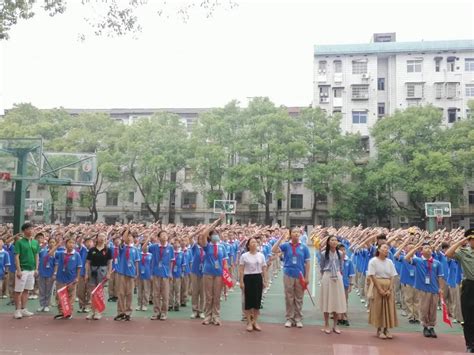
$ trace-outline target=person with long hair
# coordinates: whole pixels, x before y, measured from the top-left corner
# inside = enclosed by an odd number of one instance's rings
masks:
[[[247,320],[247,331],[251,332],[252,330],[261,331],[261,329],[257,322],[261,305],[263,289],[268,284],[265,278],[267,265],[263,253],[258,251],[258,243],[256,238],[252,237],[247,240],[246,246],[247,252],[240,257],[239,268],[240,287],[244,292],[245,313]]]
[[[389,250],[388,244],[384,243],[377,246],[376,256],[369,261],[367,276],[369,277],[372,284],[372,298],[369,309],[369,323],[377,328],[377,336],[381,339],[392,339],[393,337],[389,330],[390,329],[398,326],[398,322],[395,304],[394,279],[397,274],[393,261],[388,258]]]
[[[85,280],[89,294],[102,282],[110,278],[112,271],[112,251],[107,247],[106,240],[106,235],[102,233],[98,234],[95,246],[89,249],[86,257],[85,272]],[[91,312],[87,315],[86,319],[91,320],[98,320],[102,317],[101,313],[96,310],[92,303]]]
[[[310,261],[311,259],[308,247],[299,242],[301,232],[299,228],[294,228],[285,233],[283,233],[272,248],[272,253],[277,254],[280,250],[283,254],[284,270],[284,279],[283,277],[286,309],[286,318],[285,327],[290,328],[293,326],[300,328],[304,327],[302,321],[303,317],[302,312],[304,289],[300,279],[301,275],[307,285],[309,283]],[[282,244],[283,239],[290,237],[290,241],[286,242]]]
[[[325,326],[322,330],[325,334],[330,334],[332,330],[336,335],[341,333],[337,325],[339,319],[347,310],[346,299],[342,275],[344,259],[342,255],[337,248],[339,242],[336,236],[332,235],[328,239],[326,243],[325,249],[321,256],[320,267],[321,276],[320,299],[320,308],[324,315]],[[329,325],[329,316],[331,312],[333,316],[333,326],[331,331]]]

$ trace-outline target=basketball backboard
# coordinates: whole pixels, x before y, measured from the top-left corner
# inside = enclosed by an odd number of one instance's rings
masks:
[[[68,153],[44,152],[44,160],[41,178],[44,182],[54,184],[54,183],[66,185],[87,186],[94,185],[96,178],[96,158],[95,154],[85,153]]]
[[[214,200],[214,208],[213,212],[217,214],[223,213],[230,214],[235,214],[236,212],[236,201],[234,200]]]
[[[430,203],[425,203],[425,211],[426,217],[441,217],[445,218],[447,217],[451,217],[451,203],[449,202],[428,202]]]
[[[0,138],[0,172],[5,172],[10,173],[12,180],[35,180],[40,177],[42,164],[43,143],[41,138]],[[24,167],[21,162],[26,162]]]

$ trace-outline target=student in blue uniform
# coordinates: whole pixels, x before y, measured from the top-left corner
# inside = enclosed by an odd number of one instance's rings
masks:
[[[221,325],[220,316],[220,300],[223,283],[222,281],[223,269],[227,267],[228,255],[225,247],[220,242],[220,238],[214,228],[226,217],[223,215],[202,232],[199,237],[199,244],[203,249],[205,254],[203,270],[203,284],[205,296],[205,317],[202,323],[204,325],[209,325],[211,322],[217,326]]]
[[[55,280],[53,276],[55,263],[55,258],[49,255],[49,251],[56,247],[56,241],[54,238],[50,238],[47,246],[42,249],[39,254],[39,266],[38,268],[39,276],[38,280],[39,284],[39,302],[40,306],[37,312],[50,312],[50,305],[53,286]]]
[[[203,271],[205,255],[204,249],[196,242],[193,241],[191,248],[192,255],[191,270],[192,304],[192,310],[191,319],[195,319],[197,318],[204,319],[204,299],[203,276]]]
[[[339,252],[340,252],[343,259],[343,266],[342,273],[344,288],[345,290],[346,304],[348,308],[348,297],[351,291],[354,284],[354,280],[355,272],[354,267],[352,262],[346,254],[346,250],[347,250],[345,245],[341,243],[338,247]],[[351,325],[350,324],[346,313],[342,314],[341,318],[338,322],[338,324],[347,326]]]
[[[434,328],[436,324],[437,308],[439,297],[443,295],[442,289],[444,285],[443,272],[441,263],[433,258],[431,245],[422,239],[404,258],[415,266],[415,287],[420,293],[420,311],[422,324],[424,328],[423,333],[424,337],[438,338]],[[416,250],[422,246],[422,256],[418,257],[414,256]]]
[[[3,239],[0,238],[0,291],[3,287],[3,283],[5,282],[5,274],[9,275],[8,274],[9,268],[11,264],[9,255],[7,251],[2,247],[4,247],[4,243]]]
[[[310,258],[309,248],[299,242],[301,231],[297,228],[293,228],[279,238],[272,248],[272,253],[277,254],[280,250],[283,254],[284,270],[284,279],[283,277],[286,311],[286,318],[285,327],[290,328],[293,326],[300,328],[304,327],[302,322],[303,316],[302,311],[304,291],[300,281],[300,274],[302,274],[305,282],[309,284]],[[290,238],[290,240],[282,243],[285,238]]]
[[[55,257],[55,264],[54,275],[56,278],[56,289],[58,290],[67,285],[67,288],[69,299],[71,306],[73,309],[78,280],[82,266],[82,261],[80,256],[74,248],[75,246],[75,241],[72,237],[65,240],[66,249],[63,251],[56,251],[56,246],[50,249],[49,255]],[[71,319],[72,315],[65,317],[58,298],[57,297],[58,313],[53,319]]]
[[[153,299],[154,312],[150,320],[166,320],[169,306],[170,278],[172,277],[171,270],[171,264],[174,258],[174,254],[173,247],[168,242],[169,236],[166,231],[163,230],[158,233],[159,244],[153,244],[148,247],[148,251],[152,254],[152,277]],[[149,243],[147,239],[145,244]]]
[[[79,237],[77,240],[76,250],[80,255],[82,262],[82,266],[80,272],[79,281],[77,287],[77,292],[76,296],[79,301],[79,308],[78,313],[90,313],[89,305],[90,307],[90,295],[88,291],[87,284],[85,280],[85,273],[86,269],[85,266],[87,258],[88,250],[93,246],[93,242],[91,238],[85,238],[84,243],[82,243],[82,237]]]
[[[184,255],[180,249],[180,243],[178,238],[174,238],[172,242],[173,250],[174,253],[171,270],[172,277],[170,280],[170,298],[168,311],[169,310],[179,311],[182,276],[183,275],[182,270],[184,262]]]
[[[117,283],[118,287],[117,294],[117,315],[113,320],[120,321],[130,321],[132,312],[132,301],[134,285],[134,281],[138,277],[140,256],[139,251],[133,246],[133,238],[128,229],[124,233],[122,239],[123,244],[120,248],[119,253],[117,271]]]
[[[149,298],[151,287],[151,272],[152,254],[148,252],[148,246],[143,243],[142,246],[142,250],[140,255],[139,270],[139,276],[137,280],[137,311],[147,311],[149,302]]]
[[[191,281],[190,277],[192,256],[191,250],[189,247],[189,239],[185,236],[180,239],[180,247],[183,254],[183,260],[182,273],[180,295],[180,307],[187,307],[187,302],[189,291],[191,287]]]
[[[8,252],[10,263],[11,264],[9,268],[7,286],[9,298],[7,305],[14,305],[15,303],[14,299],[15,295],[14,289],[15,281],[16,269],[15,258],[15,254],[14,243],[19,239],[18,235],[17,237],[12,236],[7,238],[4,249]]]

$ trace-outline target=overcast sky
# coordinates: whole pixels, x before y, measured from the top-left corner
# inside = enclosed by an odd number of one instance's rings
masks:
[[[14,103],[29,102],[40,108],[64,107],[70,108],[141,108],[178,107],[207,107],[222,106],[234,98],[246,105],[247,97],[268,96],[278,105],[307,106],[312,102],[312,58],[313,44],[367,43],[374,32],[397,32],[397,41],[474,39],[474,2],[470,0],[422,1],[418,0],[376,1],[249,1],[235,0],[240,6],[231,10],[221,9],[209,20],[201,13],[194,13],[189,23],[184,23],[175,18],[167,20],[153,14],[145,15],[142,19],[144,29],[137,39],[127,38],[89,38],[84,42],[78,41],[78,34],[87,30],[87,25],[83,22],[84,10],[81,6],[73,4],[65,15],[53,18],[41,15],[17,25],[10,33],[11,39],[0,44],[2,66],[0,96],[4,108],[10,108]]]

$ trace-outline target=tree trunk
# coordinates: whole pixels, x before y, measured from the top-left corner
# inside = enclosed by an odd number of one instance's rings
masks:
[[[168,223],[175,223],[175,207],[176,191],[175,184],[176,186],[177,173],[175,172],[171,172],[170,177],[170,181],[173,185],[173,187],[170,191],[169,204],[169,212]]]
[[[317,192],[313,192],[313,203],[311,216],[313,224],[313,226],[315,226],[319,224],[317,213],[317,204],[318,196]]]
[[[161,204],[162,203],[158,203],[157,206],[156,211],[151,211],[151,212],[154,218],[154,222],[158,222],[160,218]],[[149,206],[148,203],[147,206]],[[151,210],[151,208],[149,209]]]
[[[270,202],[271,192],[267,191],[266,193],[265,191],[265,224],[267,225],[271,225],[272,220],[271,222],[270,209]]]

